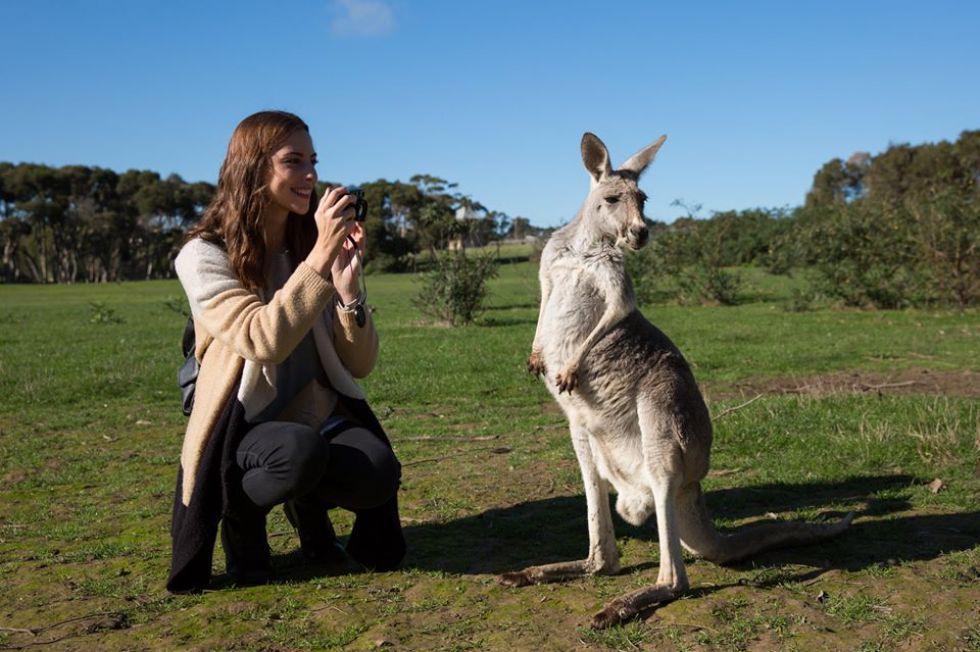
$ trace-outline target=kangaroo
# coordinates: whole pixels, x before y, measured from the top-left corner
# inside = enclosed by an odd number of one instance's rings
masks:
[[[499,576],[504,585],[517,586],[564,580],[590,574],[616,574],[620,569],[608,498],[610,485],[617,491],[616,510],[630,524],[640,526],[655,512],[660,553],[657,583],[614,599],[593,617],[592,628],[604,628],[626,621],[652,605],[676,599],[690,588],[680,546],[717,564],[731,563],[770,548],[811,543],[838,535],[851,524],[853,512],[834,524],[777,523],[752,527],[727,535],[716,531],[707,512],[700,482],[708,472],[712,433],[711,417],[688,364],[672,341],[641,314],[636,305],[632,283],[624,267],[624,246],[639,250],[650,238],[643,212],[646,197],[636,184],[666,139],[666,135],[636,153],[617,170],[612,169],[607,148],[597,136],[585,132],[581,144],[583,163],[591,178],[589,194],[574,220],[553,234],[543,250],[540,266],[541,305],[527,370],[541,376],[568,419],[571,438],[583,478],[587,504],[589,551],[587,559],[534,566]]]

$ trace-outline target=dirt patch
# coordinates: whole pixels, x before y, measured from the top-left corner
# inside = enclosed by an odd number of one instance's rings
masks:
[[[748,379],[729,384],[707,385],[705,390],[714,400],[762,395],[784,395],[789,394],[820,397],[837,394],[858,394],[940,396],[971,398],[980,397],[980,373],[969,371],[945,371],[919,368],[880,372],[857,371],[837,372],[813,376]]]

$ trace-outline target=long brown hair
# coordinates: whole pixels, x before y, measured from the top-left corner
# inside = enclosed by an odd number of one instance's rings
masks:
[[[271,155],[281,147],[295,130],[302,129],[309,132],[308,126],[296,115],[282,111],[261,111],[247,117],[238,124],[231,137],[225,159],[221,167],[215,195],[199,222],[189,231],[187,239],[198,237],[225,247],[237,276],[247,288],[256,292],[264,285],[266,254],[262,216],[269,202],[267,190]],[[309,209],[305,215],[290,213],[287,222],[285,240],[293,266],[306,257],[312,248],[317,232],[313,216],[318,202],[315,190],[311,196]]]

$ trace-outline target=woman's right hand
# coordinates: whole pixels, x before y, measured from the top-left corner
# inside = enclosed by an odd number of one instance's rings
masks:
[[[330,272],[333,261],[342,249],[345,241],[349,235],[354,224],[355,211],[352,202],[352,197],[342,185],[331,189],[321,198],[314,216],[318,232],[317,240],[306,261],[319,273],[326,278],[330,278]]]

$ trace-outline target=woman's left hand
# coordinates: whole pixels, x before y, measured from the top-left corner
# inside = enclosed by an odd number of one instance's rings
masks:
[[[355,222],[351,228],[349,237],[345,241],[343,247],[334,260],[331,269],[332,279],[340,300],[345,304],[349,304],[357,299],[359,291],[359,276],[362,272],[360,260],[364,253],[365,242],[366,238],[362,223]]]

